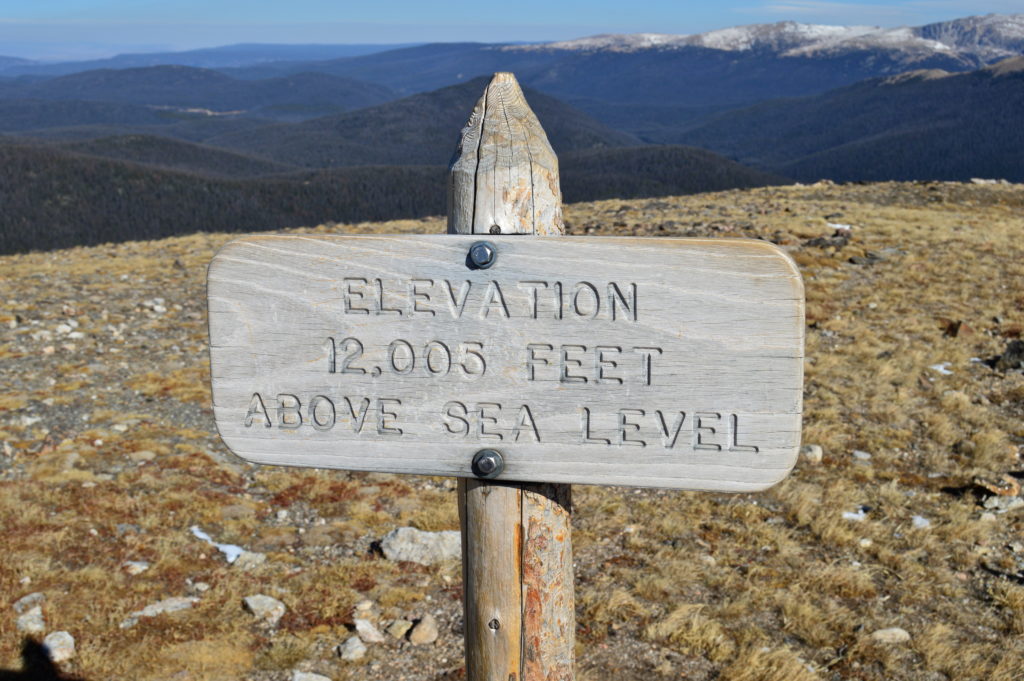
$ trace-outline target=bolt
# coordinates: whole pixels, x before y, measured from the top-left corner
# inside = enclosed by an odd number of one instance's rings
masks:
[[[488,622],[488,628],[492,630],[496,631],[500,629],[500,623],[497,619],[493,619]]]
[[[494,245],[485,241],[475,242],[470,248],[469,253],[469,261],[472,267],[478,269],[485,269],[489,268],[495,263],[497,256],[497,252]]]
[[[481,478],[488,479],[492,479],[497,477],[503,472],[504,466],[503,456],[498,451],[491,449],[485,449],[477,452],[474,457],[472,463],[472,469],[474,474]]]

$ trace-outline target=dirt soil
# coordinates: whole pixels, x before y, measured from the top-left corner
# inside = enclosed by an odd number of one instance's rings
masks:
[[[763,494],[733,495],[578,486],[574,487],[578,679],[796,681],[843,679],[927,681],[1024,678],[1024,462],[1024,373],[1014,343],[1024,331],[1024,185],[938,183],[845,185],[821,183],[651,200],[607,201],[566,207],[570,234],[750,237],[771,240],[789,251],[804,272],[807,298],[804,444],[821,446],[822,460],[803,455],[790,478]],[[75,638],[76,654],[61,665],[62,674],[87,679],[290,681],[298,670],[338,680],[463,679],[460,570],[457,560],[429,567],[386,560],[376,543],[396,526],[434,531],[458,529],[453,480],[250,466],[227,454],[214,429],[208,385],[205,267],[228,234],[198,236],[0,257],[0,669],[21,670],[23,641],[14,602],[40,591],[44,634],[65,630]],[[387,633],[360,660],[342,660],[336,648],[350,638],[356,609],[381,627],[434,615],[441,633],[435,643],[418,645]],[[440,233],[442,218],[374,224],[330,225],[299,232]],[[243,597],[262,593],[284,602],[286,613],[273,627],[243,609]],[[240,567],[192,531],[195,526],[216,541],[266,555],[265,562]],[[125,624],[132,612],[173,597],[194,597],[190,607]]]

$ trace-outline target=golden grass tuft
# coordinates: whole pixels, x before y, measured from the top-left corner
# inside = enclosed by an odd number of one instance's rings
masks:
[[[147,396],[152,397],[172,398],[184,402],[192,402],[209,403],[211,399],[209,385],[209,363],[207,358],[198,366],[173,370],[167,373],[155,372],[148,372],[140,375],[129,382],[129,386]]]
[[[600,630],[610,628],[616,629],[627,622],[643,623],[651,615],[651,609],[634,596],[628,590],[621,588],[612,588],[611,593],[589,592],[580,599],[583,616],[581,622],[585,622],[587,627]]]
[[[718,622],[703,615],[704,606],[699,604],[685,604],[677,607],[664,618],[648,626],[645,631],[647,638],[667,645],[685,655],[702,655],[715,662],[723,662],[735,654],[736,646],[726,629]]]
[[[743,649],[734,660],[725,666],[718,678],[722,681],[820,681],[821,677],[816,673],[793,651],[786,647],[771,649],[772,648],[754,646]]]
[[[1024,634],[1024,587],[1003,581],[999,581],[992,584],[989,589],[989,594],[995,603],[1002,608],[1005,617],[1006,629],[1010,634],[1018,636]]]

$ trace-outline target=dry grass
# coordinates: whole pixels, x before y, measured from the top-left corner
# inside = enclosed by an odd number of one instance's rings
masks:
[[[808,319],[803,441],[824,447],[821,466],[800,465],[789,479],[761,495],[722,495],[577,487],[574,523],[581,679],[687,678],[708,681],[1018,679],[1024,666],[1024,548],[1021,510],[987,518],[975,480],[1022,474],[1019,454],[1024,443],[1024,373],[1000,373],[973,359],[995,357],[1024,327],[1024,297],[1018,284],[1024,255],[1024,187],[888,185],[788,187],[651,201],[610,201],[566,207],[572,233],[751,236],[772,239],[789,249],[805,275]],[[226,235],[192,237],[0,258],[0,372],[0,535],[6,558],[0,564],[0,591],[8,604],[32,590],[45,592],[48,630],[70,630],[80,653],[67,669],[89,679],[242,679],[284,681],[298,667],[341,679],[460,679],[459,566],[396,565],[380,558],[370,544],[398,525],[438,530],[458,528],[452,484],[439,479],[248,467],[226,457],[213,429],[209,405],[204,280],[206,263]],[[363,663],[344,664],[330,651],[348,637],[355,604],[372,599],[380,623],[437,612],[443,631],[437,647],[377,644]],[[249,571],[236,569],[188,530],[196,524],[219,540],[266,552],[268,562]],[[263,629],[240,606],[243,596],[261,592],[277,596],[289,607],[277,631]],[[159,599],[201,593],[195,609],[118,628],[127,614]],[[18,668],[21,639],[9,608],[0,617],[0,668]],[[319,228],[402,233],[442,231],[437,220]],[[853,238],[846,246],[812,245],[807,240],[832,236],[828,221],[853,224]],[[870,633],[900,626],[912,635],[909,644],[880,644]],[[130,559],[150,562],[147,572],[131,577],[121,565]],[[80,339],[55,330],[74,320]],[[849,262],[872,253],[885,258],[868,265]],[[165,314],[141,303],[164,297]],[[853,459],[854,449],[871,453],[870,463]],[[842,516],[867,507],[860,521]]]

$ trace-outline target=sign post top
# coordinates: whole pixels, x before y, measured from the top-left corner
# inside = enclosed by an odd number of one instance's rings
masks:
[[[539,122],[527,103],[515,77],[510,73],[496,73],[476,104],[462,132],[448,178],[448,232],[453,233],[554,235],[563,233],[558,161]]]

